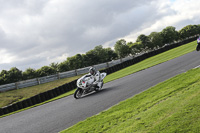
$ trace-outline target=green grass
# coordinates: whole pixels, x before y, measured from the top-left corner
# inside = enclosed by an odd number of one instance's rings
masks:
[[[185,133],[187,132],[196,133],[200,132],[200,94],[200,88],[199,90],[200,82],[200,68],[196,69],[193,69],[187,72],[174,77],[147,90],[112,107],[106,111],[104,111],[99,114],[89,118],[69,128],[61,133],[120,133],[133,133],[131,132],[146,133],[154,132],[161,133],[172,133],[176,132]]]
[[[3,107],[16,102],[21,101],[25,99],[29,98],[38,94],[55,88],[56,87],[60,86],[64,84],[74,80],[82,76],[80,74],[79,76],[71,77],[72,78],[67,78],[56,80],[48,83],[42,84],[35,86],[24,88],[16,90],[9,91],[1,93],[0,94],[0,107]]]
[[[196,47],[196,41],[194,41],[192,42],[187,44],[170,50],[155,56],[149,58],[136,64],[121,70],[114,73],[106,77],[105,80],[107,82],[123,77],[136,72],[141,70],[146,69],[153,66],[167,61],[183,55],[188,53],[194,51]]]
[[[116,72],[109,75],[104,79],[105,84],[106,83],[113,80],[126,76],[133,73],[150,67],[164,62],[180,56],[186,54],[195,50],[196,46],[196,41],[194,41],[190,43],[184,45],[165,52],[147,59],[129,67],[128,67]],[[0,93],[0,107],[6,106],[12,103],[13,103],[24,100],[24,99],[29,98],[42,92],[52,89],[56,87],[64,84],[80,77],[81,76],[77,76],[75,77],[63,79],[58,80],[44,84],[39,85],[31,87],[29,87],[17,90],[7,91],[9,92]],[[62,98],[72,94],[76,91],[74,90],[59,96],[55,98],[48,101],[46,102],[48,102]],[[24,109],[17,111],[18,112],[28,109],[27,107],[26,109]],[[1,116],[0,117],[0,118],[6,116],[11,114],[8,114],[7,115]],[[40,105],[46,103],[45,101],[44,103],[37,104]],[[32,106],[33,107],[37,105]],[[12,114],[16,112],[13,112]]]

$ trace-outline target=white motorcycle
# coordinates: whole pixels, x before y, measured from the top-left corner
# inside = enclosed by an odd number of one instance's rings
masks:
[[[197,39],[197,44],[196,51],[199,51],[200,49],[200,37],[198,38]]]
[[[90,75],[88,74],[83,76],[77,80],[77,89],[74,94],[74,98],[78,99],[82,97],[82,95],[85,95],[89,93],[94,91],[98,92],[99,90],[99,86],[91,84],[94,82],[94,78]],[[103,80],[106,76],[108,74],[104,73],[99,74],[101,75],[101,81],[97,84],[99,85],[100,83],[102,89],[103,86],[103,82],[104,84]]]

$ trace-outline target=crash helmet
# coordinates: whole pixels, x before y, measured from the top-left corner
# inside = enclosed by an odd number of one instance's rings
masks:
[[[89,70],[89,73],[94,76],[96,73],[96,69],[93,67],[92,66]]]

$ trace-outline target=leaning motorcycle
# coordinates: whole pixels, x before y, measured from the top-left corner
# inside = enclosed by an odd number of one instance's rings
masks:
[[[199,51],[200,49],[200,37],[198,38],[197,39],[197,44],[196,51]]]
[[[83,76],[77,80],[77,88],[74,94],[74,98],[78,99],[82,97],[82,96],[92,92],[94,91],[98,92],[99,91],[99,87],[96,85],[91,84],[94,82],[94,78],[90,75],[88,74]],[[101,88],[103,87],[103,82],[104,84],[103,80],[106,76],[108,74],[104,73],[100,73],[101,77],[101,82],[100,80]]]
[[[199,51],[200,49],[200,43],[197,43],[196,51]]]

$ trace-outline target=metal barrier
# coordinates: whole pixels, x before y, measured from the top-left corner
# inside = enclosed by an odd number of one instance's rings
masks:
[[[42,77],[28,80],[21,81],[19,82],[13,83],[2,85],[0,87],[0,92],[2,92],[10,90],[23,88],[37,85],[49,82],[60,79],[65,78],[71,77],[83,74],[88,73],[88,71],[90,67],[84,67],[86,68],[82,68],[65,72],[59,73],[52,75]],[[126,58],[115,60],[114,60],[110,62],[99,64],[94,66],[97,70],[101,70],[118,64],[122,63],[122,62],[130,59],[130,57],[126,57]],[[133,58],[132,56],[131,58]]]

